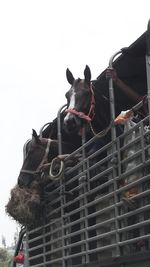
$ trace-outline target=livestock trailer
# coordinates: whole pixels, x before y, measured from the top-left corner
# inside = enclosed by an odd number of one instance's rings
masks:
[[[59,180],[50,182],[45,189],[45,215],[43,218],[43,223],[36,228],[27,229],[26,233],[27,243],[27,251],[28,265],[32,267],[92,267],[103,267],[108,266],[123,267],[146,267],[150,266],[150,139],[149,116],[145,116],[136,122],[132,126],[116,138],[115,125],[111,128],[112,140],[104,146],[90,154],[87,155],[86,151],[99,137],[95,136],[87,142],[83,142],[82,146],[72,153],[81,155],[81,159],[75,166],[66,168],[63,177]],[[109,63],[109,67],[117,70],[118,76],[138,93],[143,96],[147,94],[147,105],[149,109],[149,99],[150,83],[149,79],[150,50],[149,25],[147,31],[131,45],[127,48],[119,51],[112,56]],[[110,110],[113,121],[118,114],[115,114],[115,105],[120,105],[120,111],[127,108],[132,109],[134,105],[111,80],[106,79],[106,70],[100,74],[95,82],[95,86],[102,88],[104,95],[110,99]],[[124,203],[124,196],[130,195],[131,203],[135,203],[133,208]],[[58,139],[60,139],[61,127],[59,131]],[[138,104],[135,109],[139,110]],[[58,127],[59,125],[59,115],[58,117]]]

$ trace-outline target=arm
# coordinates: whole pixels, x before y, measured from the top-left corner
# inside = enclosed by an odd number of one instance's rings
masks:
[[[106,78],[112,78],[114,82],[122,91],[125,94],[133,101],[136,103],[137,103],[142,100],[142,96],[141,96],[137,93],[129,86],[122,81],[117,75],[116,70],[112,69],[110,69],[108,68],[106,72]]]

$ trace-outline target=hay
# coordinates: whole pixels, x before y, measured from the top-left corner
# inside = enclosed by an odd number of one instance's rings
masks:
[[[6,206],[6,213],[22,225],[26,226],[39,225],[41,220],[43,216],[43,203],[41,200],[41,195],[42,193],[38,185],[38,184],[33,183],[32,187],[30,188],[21,188],[17,185],[12,189],[10,194],[10,198]]]

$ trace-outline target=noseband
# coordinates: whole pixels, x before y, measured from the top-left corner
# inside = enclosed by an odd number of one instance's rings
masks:
[[[92,86],[92,83],[90,86],[91,96],[90,107],[89,111],[87,115],[83,112],[80,112],[73,108],[69,108],[65,110],[66,113],[70,113],[75,115],[82,119],[86,120],[87,121],[92,121],[95,115],[95,98]]]
[[[47,160],[50,148],[50,145],[52,140],[51,139],[47,139],[47,146],[46,146],[44,155],[39,165],[35,171],[24,169],[23,169],[19,172],[23,173],[35,175],[40,173],[41,168],[46,160]]]

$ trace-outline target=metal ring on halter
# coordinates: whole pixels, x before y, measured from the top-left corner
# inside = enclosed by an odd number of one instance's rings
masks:
[[[64,170],[64,162],[58,158],[54,158],[51,163],[51,165],[49,171],[49,176],[51,180],[55,181],[59,180],[63,178]],[[58,160],[60,164],[60,168],[57,174],[54,174],[53,171],[55,170],[53,170],[56,163],[58,163]]]

